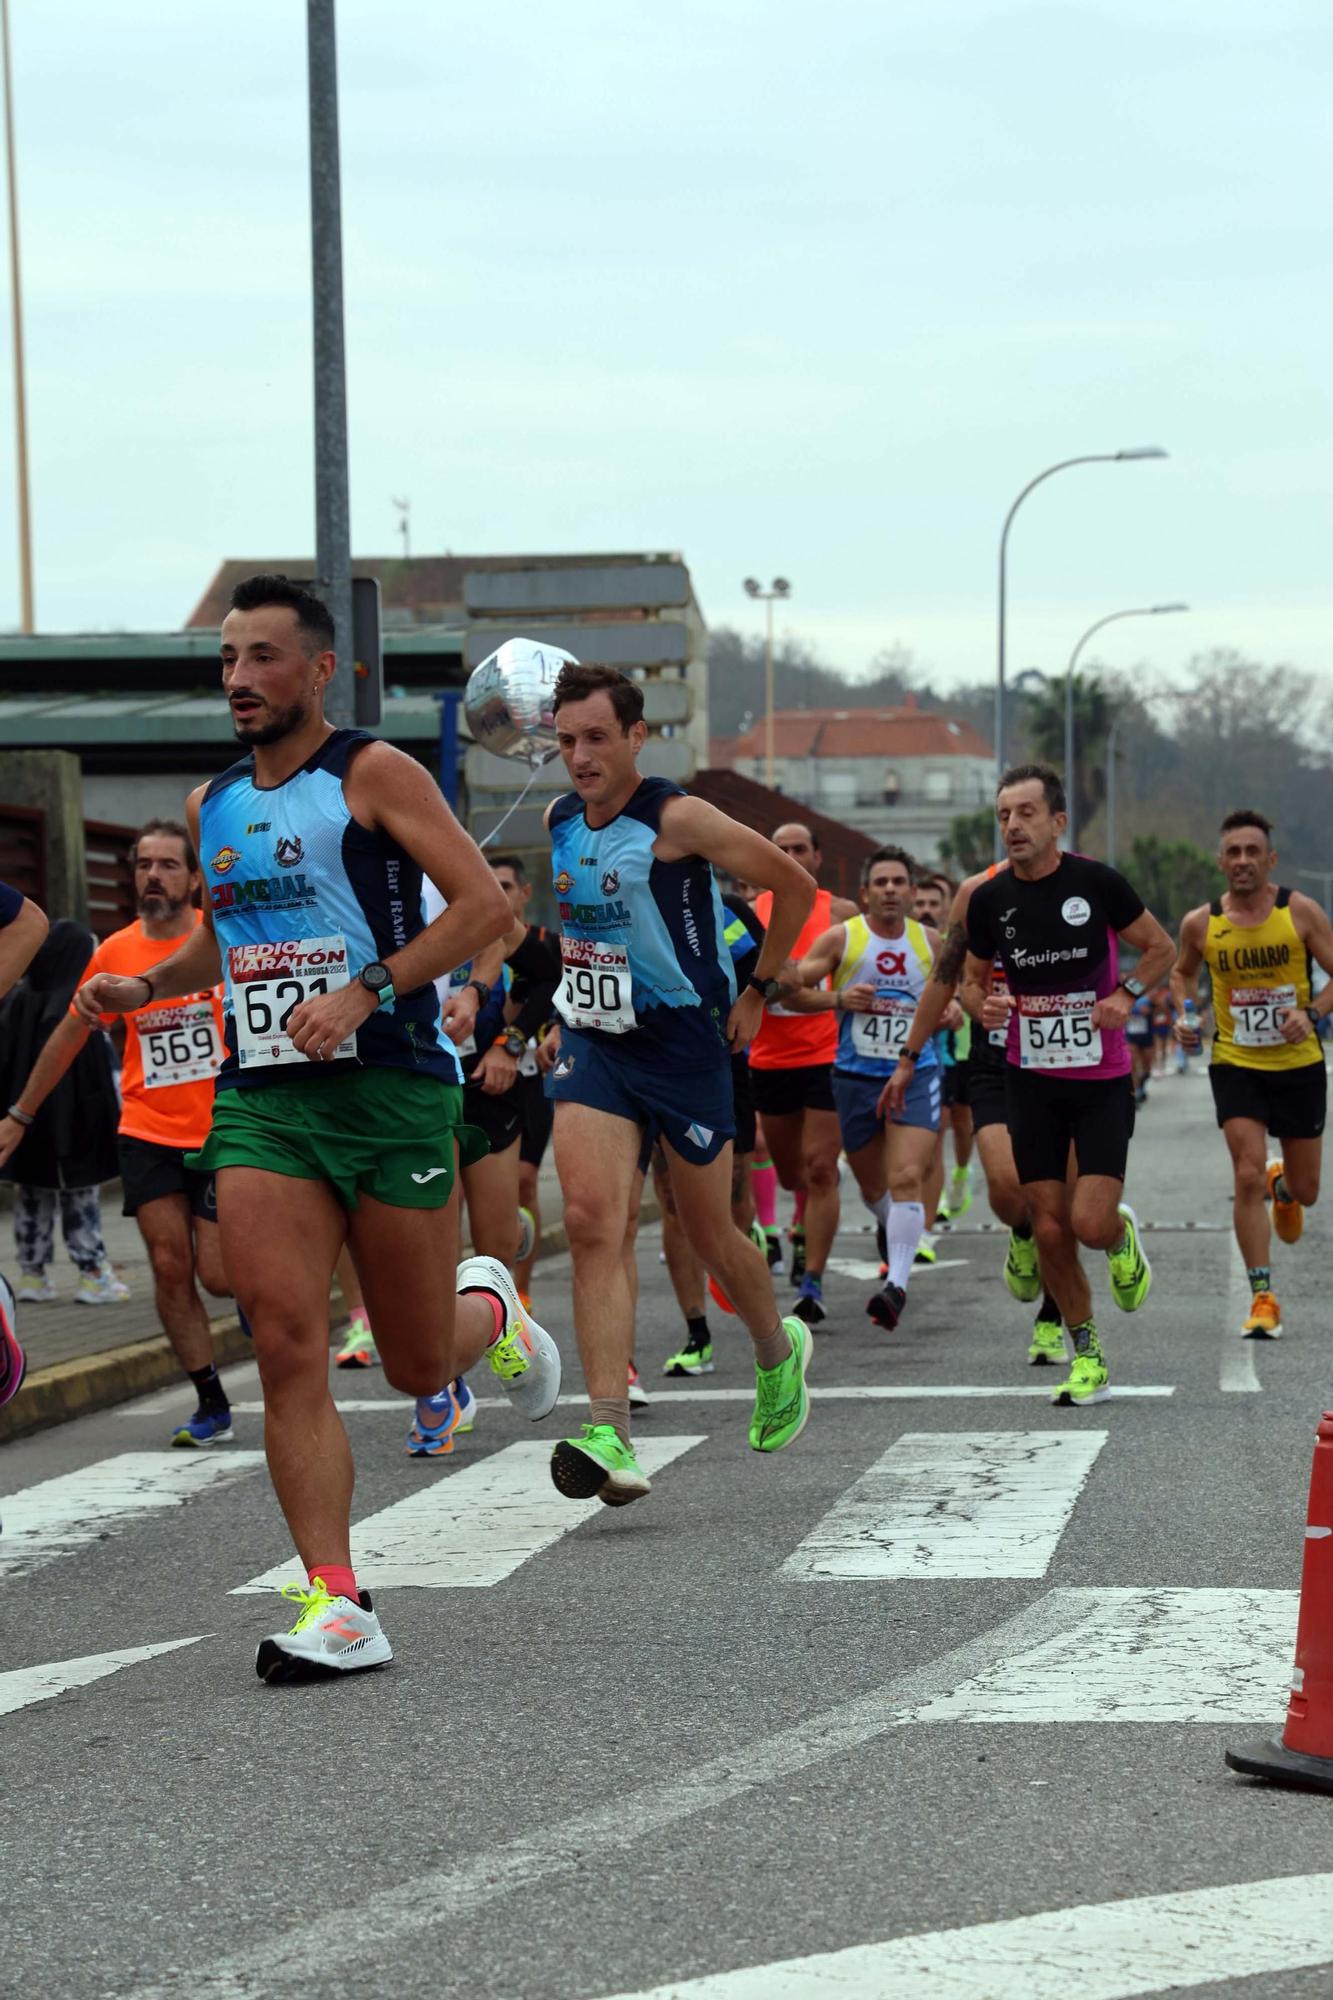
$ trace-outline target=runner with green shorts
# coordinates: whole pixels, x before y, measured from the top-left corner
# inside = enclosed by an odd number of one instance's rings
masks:
[[[297,1680],[387,1665],[393,1654],[366,1592],[359,1590],[350,1556],[351,1449],[328,1387],[328,1288],[344,1240],[354,1255],[388,1381],[418,1398],[407,1450],[416,1458],[447,1453],[459,1415],[450,1382],[486,1355],[519,1411],[535,1421],[554,1407],[561,1373],[555,1343],[522,1309],[508,1272],[490,1257],[458,1262],[456,1164],[482,1142],[464,1123],[458,1060],[438,1031],[434,978],[483,948],[510,926],[508,905],[487,864],[416,761],[360,731],[332,728],[323,717],[324,689],[335,667],[333,623],[320,601],[285,578],[256,576],[238,585],[222,629],[222,678],[237,739],[249,754],[189,799],[189,816],[205,877],[204,922],[183,947],[139,978],[97,977],[79,992],[88,1017],[207,987],[225,976],[225,1054],[209,1138],[189,1163],[216,1174],[223,1259],[252,1327],[264,1394],[266,1451],[275,1490],[310,1581],[284,1590],[300,1606],[295,1628],[262,1641],[255,1665],[265,1680]],[[422,913],[423,875],[447,897],[447,912],[427,926]]]

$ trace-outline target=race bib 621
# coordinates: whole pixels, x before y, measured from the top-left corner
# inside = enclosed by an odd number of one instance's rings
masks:
[[[227,959],[240,1064],[243,1069],[309,1061],[288,1038],[287,1025],[294,1010],[311,997],[345,988],[349,982],[347,941],[340,934],[326,937],[233,946]],[[356,1037],[354,1033],[336,1046],[336,1059],[356,1055]]]

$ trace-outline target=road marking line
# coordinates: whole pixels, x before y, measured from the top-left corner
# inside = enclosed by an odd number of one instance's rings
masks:
[[[895,2000],[1070,2000],[1120,2000],[1329,1963],[1333,1958],[1333,1873],[1275,1878],[1040,1912],[1030,1916],[922,1934],[662,1985],[614,2000],[836,2000],[836,1996],[893,1995]]]
[[[263,1451],[239,1451],[227,1445],[197,1451],[167,1450],[118,1454],[82,1469],[53,1478],[0,1499],[5,1534],[0,1544],[0,1576],[27,1571],[99,1539],[136,1516],[184,1503],[202,1491],[256,1470],[265,1464]]]
[[[1027,1578],[1044,1576],[1080,1493],[1108,1435],[1103,1429],[1067,1432],[910,1433],[898,1439],[840,1498],[783,1565],[783,1576],[802,1579]]]
[[[0,1717],[24,1707],[53,1698],[70,1688],[85,1686],[135,1664],[200,1642],[200,1636],[113,1651],[0,1673]]]
[[[553,1487],[550,1474],[550,1442],[521,1442],[432,1481],[429,1485],[353,1526],[351,1559],[359,1580],[369,1588],[489,1588],[503,1581],[523,1563],[587,1521],[607,1514],[600,1501],[570,1502]],[[636,1440],[636,1457],[650,1477],[704,1440],[698,1435]],[[305,1569],[293,1558],[235,1588],[230,1594],[270,1591],[305,1578]]]
[[[1026,1399],[1050,1402],[1050,1387],[1037,1384],[1003,1385],[923,1385],[919,1387],[876,1385],[824,1386],[812,1383],[812,1401],[888,1401]],[[653,1387],[650,1409],[663,1407],[674,1401],[753,1404],[753,1389],[681,1386]],[[411,1401],[352,1397],[338,1400],[337,1407],[343,1414],[394,1413],[405,1423],[411,1420]],[[1172,1398],[1177,1391],[1174,1385],[1115,1385],[1114,1400]],[[263,1402],[233,1402],[233,1415],[262,1415]],[[477,1398],[481,1410],[504,1408],[505,1398]],[[586,1407],[586,1396],[570,1395],[559,1398],[561,1406]]]
[[[826,1270],[858,1280],[882,1283],[879,1263],[842,1257],[830,1256],[826,1262]],[[962,1267],[970,1261],[964,1258],[942,1259],[933,1262],[914,1263],[912,1270],[912,1282],[929,1272]]]
[[[1222,1722],[1278,1721],[1289,1686],[1299,1593],[1285,1590],[1119,1589],[1056,1590],[1068,1613],[1063,1629],[1017,1654],[996,1660],[977,1676],[904,1717],[904,1721],[989,1723]]]
[[[1233,1235],[1229,1268],[1228,1303],[1228,1324],[1223,1326],[1219,1384],[1223,1392],[1259,1392],[1262,1386],[1257,1375],[1253,1342],[1239,1338],[1239,1330],[1251,1308],[1252,1296],[1246,1269],[1239,1247]]]
[[[991,1661],[1031,1647],[1056,1631],[1069,1614],[1053,1591],[1008,1621],[881,1688],[800,1720],[770,1736],[722,1750],[718,1756],[489,1850],[457,1866],[443,1867],[339,1906],[339,1947],[354,1958],[388,1948],[400,1953],[405,1941],[466,1920],[486,1905],[512,1897],[514,1881],[522,1881],[527,1894],[538,1881],[585,1870],[594,1854],[623,1857],[626,1826],[633,1827],[637,1842],[699,1813],[710,1812],[772,1783],[788,1786],[794,1774],[850,1752],[894,1727],[903,1715],[981,1671]],[[254,1944],[170,1971],[124,1996],[126,2000],[252,2000],[255,1993],[308,1992],[310,1983],[310,1928],[302,1918],[286,1931],[269,1930]]]

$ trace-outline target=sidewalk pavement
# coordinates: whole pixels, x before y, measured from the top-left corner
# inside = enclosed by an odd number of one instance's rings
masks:
[[[91,1306],[75,1303],[79,1277],[57,1233],[55,1257],[48,1273],[62,1296],[58,1303],[18,1307],[18,1335],[27,1355],[28,1373],[19,1395],[0,1412],[0,1442],[171,1385],[180,1379],[180,1366],[161,1330],[154,1305],[152,1279],[142,1241],[133,1219],[120,1216],[121,1191],[119,1181],[107,1183],[102,1190],[103,1233],[114,1268],[132,1294],[125,1303]],[[232,1300],[205,1297],[219,1368],[250,1358],[252,1346],[239,1327]],[[554,1254],[567,1246],[554,1166],[549,1154],[538,1180],[542,1219],[541,1256]],[[0,1268],[16,1282],[17,1266],[12,1244],[12,1205],[7,1188],[0,1191]],[[341,1325],[341,1300],[335,1286],[331,1301],[331,1328]],[[655,1202],[644,1206],[644,1219],[657,1216]]]

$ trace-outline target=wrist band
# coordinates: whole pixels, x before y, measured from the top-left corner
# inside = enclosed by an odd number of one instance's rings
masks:
[[[136,974],[131,976],[144,984],[148,992],[150,1002],[154,999],[155,995],[154,989],[150,978],[144,974]]]
[[[899,1060],[914,1064],[919,1060],[920,1052],[905,1046],[900,1052]]]
[[[25,1128],[32,1127],[35,1114],[27,1113],[16,1103],[10,1106],[7,1115]]]

